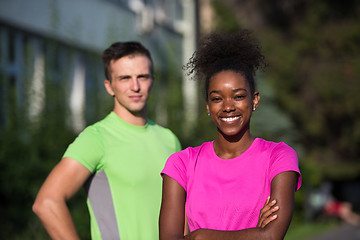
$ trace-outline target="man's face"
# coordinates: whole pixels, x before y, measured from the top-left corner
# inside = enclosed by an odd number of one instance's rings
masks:
[[[151,63],[147,56],[140,55],[130,55],[110,62],[109,71],[112,80],[105,80],[105,86],[109,94],[115,97],[115,104],[114,111],[123,114],[131,114],[135,116],[144,116],[147,102],[153,83],[153,77],[151,74],[150,69]]]

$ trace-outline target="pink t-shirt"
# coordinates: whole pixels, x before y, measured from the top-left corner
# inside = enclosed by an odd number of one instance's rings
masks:
[[[301,177],[298,165],[298,158],[296,152],[290,147],[284,143],[276,143],[256,138],[250,147],[238,157],[231,159],[221,159],[215,153],[213,147],[213,142],[206,142],[199,146],[194,148],[190,147],[182,151],[175,153],[169,157],[162,173],[168,175],[179,183],[186,190],[186,213],[190,230],[191,231],[201,228],[205,228],[217,230],[239,230],[254,227],[256,227],[258,221],[259,213],[271,191],[271,181],[278,174],[285,171],[294,171],[299,173],[297,189],[301,187]]]

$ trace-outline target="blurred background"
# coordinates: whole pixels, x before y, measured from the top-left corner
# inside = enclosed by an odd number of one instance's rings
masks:
[[[262,44],[269,66],[266,71],[257,73],[258,88],[261,94],[261,102],[252,119],[252,130],[254,135],[269,140],[286,142],[298,152],[303,178],[303,186],[296,194],[295,214],[286,239],[309,239],[352,223],[344,215],[324,210],[327,200],[331,199],[347,203],[342,205],[356,217],[360,209],[360,1],[311,0],[90,0],[0,0],[0,169],[0,239],[49,239],[40,222],[32,212],[31,207],[38,190],[49,172],[61,158],[67,146],[83,128],[105,117],[112,109],[112,99],[106,92],[103,85],[104,76],[101,58],[102,51],[115,41],[138,40],[149,48],[154,58],[156,79],[149,105],[149,118],[170,129],[179,137],[183,147],[194,146],[214,138],[216,131],[206,114],[201,85],[183,72],[182,67],[196,50],[197,42],[203,35],[214,31],[231,32],[246,28],[251,30]],[[82,191],[68,203],[81,239],[90,239],[89,220],[85,202],[86,194]],[[360,239],[359,227],[349,227],[349,231],[359,231],[356,239]]]

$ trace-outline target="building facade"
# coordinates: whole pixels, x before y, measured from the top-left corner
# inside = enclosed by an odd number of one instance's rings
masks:
[[[154,92],[156,104],[151,111],[153,119],[166,126],[169,120],[168,105],[170,87],[178,84],[178,89],[182,89],[181,94],[192,96],[196,91],[196,86],[183,75],[181,67],[189,58],[195,49],[196,35],[196,1],[188,0],[31,0],[0,1],[0,92],[1,96],[0,107],[0,127],[10,128],[16,119],[26,120],[36,128],[36,123],[45,117],[46,110],[52,102],[56,102],[58,107],[67,115],[66,120],[75,132],[79,132],[90,122],[97,118],[105,110],[101,107],[109,103],[103,84],[104,77],[101,56],[102,51],[115,41],[125,41],[134,40],[139,41],[149,48],[153,56],[157,75]],[[187,101],[178,109],[184,119],[196,119],[191,114],[196,107],[192,101]]]

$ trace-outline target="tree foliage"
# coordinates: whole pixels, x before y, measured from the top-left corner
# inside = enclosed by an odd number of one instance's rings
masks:
[[[285,30],[279,31],[276,24],[272,29],[273,34],[269,37],[263,36],[264,44],[271,67],[269,74],[270,81],[274,84],[277,94],[277,102],[291,117],[297,129],[301,132],[299,140],[306,151],[305,162],[318,167],[319,173],[331,178],[355,177],[360,175],[359,161],[360,125],[356,118],[360,108],[358,91],[360,87],[360,43],[359,19],[355,13],[359,13],[360,5],[353,2],[342,3],[327,1],[310,1],[303,5],[300,12],[294,15],[284,14],[284,20],[288,25]]]
[[[261,19],[261,24],[252,25],[250,20],[245,21],[244,16],[237,16],[238,25],[252,29],[262,42],[264,52],[270,65],[265,76],[266,80],[272,85],[275,92],[275,102],[290,118],[297,133],[297,141],[304,151],[301,161],[309,180],[314,184],[325,178],[335,179],[344,178],[355,178],[360,176],[360,151],[358,147],[360,143],[360,123],[357,119],[360,111],[360,97],[358,93],[360,86],[360,1],[348,1],[344,2],[327,0],[307,1],[274,1],[258,0],[252,2],[251,15]],[[249,1],[228,1],[233,4],[235,12],[242,7],[247,6]]]
[[[9,128],[0,128],[0,165],[3,171],[0,175],[0,189],[1,215],[0,222],[1,226],[0,239],[50,239],[35,214],[31,210],[32,204],[41,185],[45,178],[61,157],[67,145],[75,138],[75,134],[66,126],[65,121],[66,116],[61,99],[54,97],[61,87],[53,85],[47,92],[48,107],[44,111],[44,117],[37,122],[30,122],[25,114],[12,115],[9,120],[10,124]],[[69,202],[69,208],[71,209],[75,224],[82,239],[89,239],[89,223],[84,191],[80,191],[82,192]],[[23,107],[19,112],[25,113],[27,108]]]

